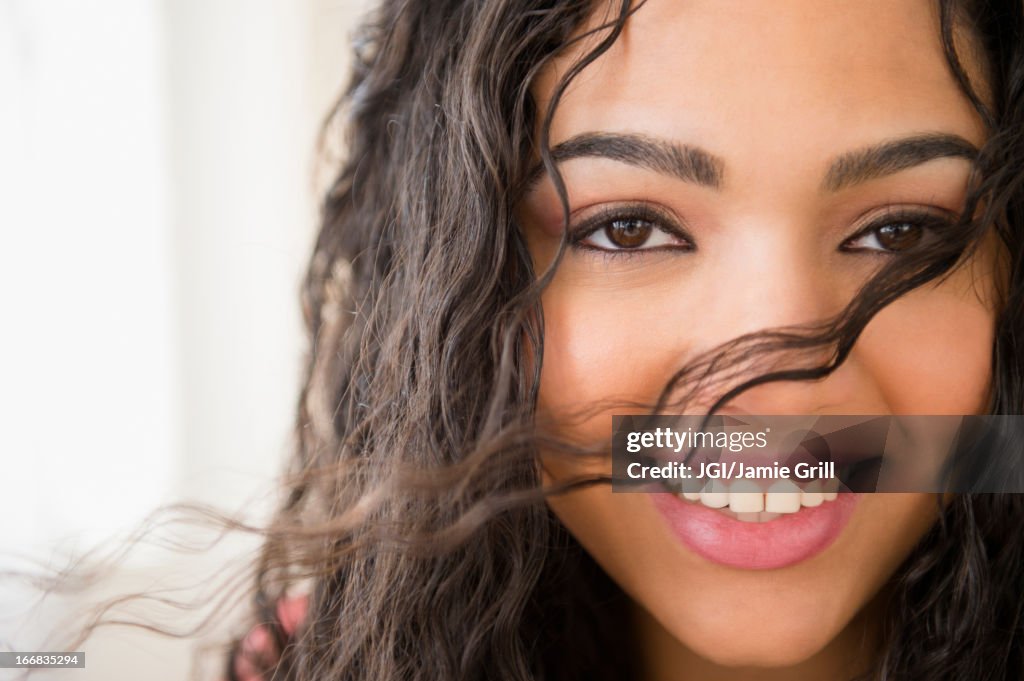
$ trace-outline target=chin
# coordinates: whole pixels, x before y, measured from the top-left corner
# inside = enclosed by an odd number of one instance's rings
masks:
[[[666,652],[683,653],[683,657],[694,656],[716,665],[727,667],[784,668],[799,665],[815,657],[844,637],[857,615],[856,609],[843,605],[844,599],[812,587],[805,590],[794,589],[776,581],[769,573],[760,573],[766,582],[759,589],[739,588],[716,592],[712,587],[697,595],[679,595],[686,601],[656,600],[645,599],[646,635],[662,640],[656,645]]]
[[[744,621],[744,617],[734,617],[732,626],[709,628],[692,637],[692,631],[670,631],[673,636],[696,655],[717,665],[728,667],[751,667],[766,668],[795,666],[808,660],[824,649],[837,633],[814,622],[806,620],[800,622],[780,621],[777,617],[759,621]]]

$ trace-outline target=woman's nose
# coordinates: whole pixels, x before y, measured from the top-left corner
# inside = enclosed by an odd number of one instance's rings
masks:
[[[735,250],[726,268],[733,275],[720,277],[716,298],[716,327],[706,336],[721,344],[746,335],[780,329],[804,338],[822,333],[852,299],[856,291],[846,273],[830,269],[828,261],[798,239],[774,238],[769,234],[760,240],[753,239]],[[758,385],[738,395],[730,404],[731,408],[751,414],[838,414],[875,413],[884,408],[879,390],[859,362],[855,348],[844,363],[827,376],[814,380],[781,380]],[[763,337],[735,345],[730,359],[740,371],[731,380],[732,385],[716,385],[720,391],[765,374],[795,370],[811,370],[827,365],[834,360],[838,346],[831,337],[812,347],[797,347],[780,339],[773,340]]]
[[[816,240],[795,229],[769,223],[758,229],[747,229],[745,239],[735,239],[733,248],[715,255],[716,267],[720,267],[721,300],[729,307],[730,314],[726,316],[722,330],[733,337],[765,329],[817,324],[841,311],[851,292],[845,290],[843,279]]]

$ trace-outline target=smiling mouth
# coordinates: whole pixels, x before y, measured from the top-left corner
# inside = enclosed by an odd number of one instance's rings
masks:
[[[791,480],[766,481],[713,479],[672,482],[662,481],[661,488],[692,504],[714,510],[727,517],[744,522],[762,523],[793,515],[805,509],[818,507],[836,501],[840,493],[871,491],[876,485],[882,457],[862,455],[858,457],[842,457],[835,465],[836,477],[798,483]]]
[[[678,497],[694,504],[717,510],[730,517],[745,522],[766,522],[797,513],[805,508],[814,508],[836,500],[841,486],[837,478],[830,478],[823,481],[812,481],[802,487],[788,481],[777,481],[763,492],[755,482],[740,480],[729,483],[718,480],[709,481],[701,491],[676,492]]]
[[[774,481],[765,491],[757,490],[757,483],[749,480],[733,480],[726,485],[722,480],[712,480],[705,491],[684,493],[679,491],[650,494],[651,501],[671,532],[686,546],[709,561],[725,566],[746,569],[776,569],[802,562],[825,550],[842,532],[863,494],[848,491],[834,478],[823,481],[809,481],[800,488],[792,481]],[[783,490],[780,482],[792,486]]]

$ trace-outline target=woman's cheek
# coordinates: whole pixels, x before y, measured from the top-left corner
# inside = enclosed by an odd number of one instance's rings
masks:
[[[994,341],[994,314],[988,303],[958,275],[942,285],[912,292],[880,312],[870,323],[855,349],[855,361],[863,362],[878,383],[889,412],[897,414],[973,414],[987,410],[991,384],[991,351]]]
[[[552,415],[571,415],[582,409],[592,408],[583,421],[571,418],[563,422],[572,423],[575,436],[606,439],[610,425],[608,415],[616,412],[642,410],[655,402],[685,353],[685,342],[680,333],[682,327],[665,303],[664,296],[648,287],[634,295],[637,289],[624,292],[555,285],[546,294],[544,300],[545,330],[544,360],[538,409]]]

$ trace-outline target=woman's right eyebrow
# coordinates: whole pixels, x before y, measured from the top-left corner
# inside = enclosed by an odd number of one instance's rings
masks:
[[[557,163],[576,158],[587,157],[604,158],[652,170],[659,173],[671,175],[682,180],[715,189],[721,188],[725,165],[722,159],[700,148],[634,133],[587,132],[577,135],[555,146],[551,151],[552,160]],[[539,162],[532,170],[528,178],[527,187],[534,185],[540,178],[545,170]]]

